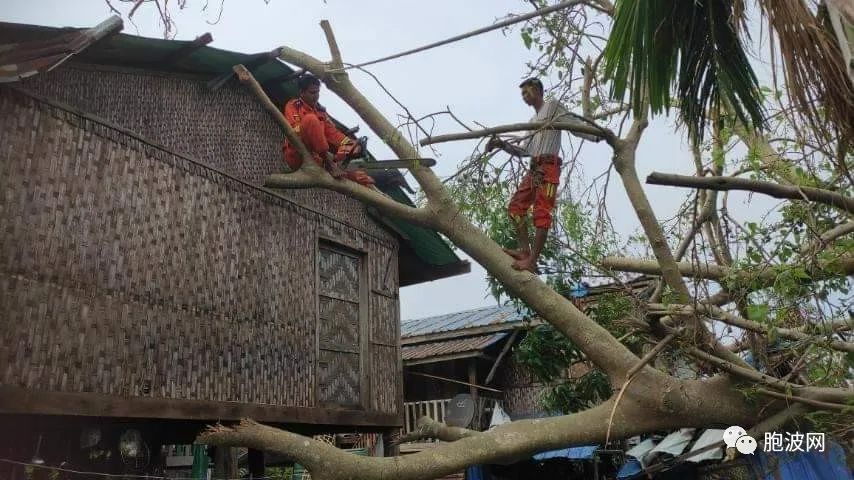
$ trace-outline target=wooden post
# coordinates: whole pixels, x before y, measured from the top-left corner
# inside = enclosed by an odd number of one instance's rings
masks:
[[[238,478],[239,471],[238,466],[238,452],[237,448],[231,447],[215,447],[214,458],[214,466],[213,479],[233,479]]]
[[[392,445],[392,441],[394,440],[396,436],[399,432],[398,429],[387,429],[382,432],[383,452],[384,457],[394,457],[400,455],[400,445]]]
[[[476,359],[472,358],[468,364],[468,377],[470,392],[470,394],[475,402],[476,403],[478,393],[477,384],[477,378]]]
[[[226,469],[226,456],[228,448],[224,447],[216,446],[214,449],[214,467],[212,477],[213,480],[216,480],[228,478],[228,473]]]
[[[257,479],[265,477],[265,467],[264,452],[259,450],[249,449],[248,452],[248,457],[249,479]]]

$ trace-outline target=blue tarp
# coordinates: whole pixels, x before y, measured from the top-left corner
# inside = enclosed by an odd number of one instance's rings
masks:
[[[468,466],[465,473],[465,480],[483,480],[484,478],[483,470],[482,466],[478,465]]]
[[[844,450],[837,443],[828,442],[824,452],[813,451],[807,452],[774,452],[770,453],[758,452],[751,457],[751,462],[760,480],[852,480],[852,474],[847,465]]]
[[[628,461],[622,466],[617,475],[617,479],[629,479],[634,477],[642,472],[642,468],[640,462],[636,459],[627,456]]]
[[[534,455],[533,459],[538,461],[559,458],[574,460],[587,460],[592,459],[594,453],[599,447],[595,445],[588,445],[586,446],[579,446],[543,452]]]

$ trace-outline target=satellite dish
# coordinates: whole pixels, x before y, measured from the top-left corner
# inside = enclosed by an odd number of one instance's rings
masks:
[[[123,463],[127,467],[135,471],[141,471],[148,465],[150,458],[150,453],[147,445],[139,431],[135,429],[128,429],[123,432],[119,439],[118,449]]]
[[[467,428],[473,420],[475,412],[475,404],[471,395],[467,394],[458,394],[450,400],[450,404],[445,415],[445,423],[450,426]]]

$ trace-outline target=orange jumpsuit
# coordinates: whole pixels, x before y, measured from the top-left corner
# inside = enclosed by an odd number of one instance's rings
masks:
[[[316,109],[297,98],[288,101],[284,108],[284,117],[299,136],[318,164],[325,167],[324,157],[327,152],[338,154],[353,147],[354,141],[337,130],[324,111]],[[285,162],[294,170],[298,169],[302,164],[302,159],[295,147],[285,140],[283,150]],[[362,170],[346,171],[346,178],[366,186],[374,184],[374,180]],[[335,161],[341,161],[337,157]]]
[[[561,159],[553,155],[541,155],[533,158],[531,162],[531,168],[522,180],[517,190],[511,199],[508,207],[509,215],[514,221],[519,222],[526,216],[529,209],[533,206],[533,223],[536,228],[549,229],[552,222],[552,211],[555,207],[556,193],[560,178]]]

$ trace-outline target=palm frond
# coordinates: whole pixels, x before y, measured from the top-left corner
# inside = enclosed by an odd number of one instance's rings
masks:
[[[840,144],[851,146],[854,141],[854,86],[848,76],[842,53],[831,32],[820,24],[817,16],[813,14],[803,0],[760,0],[759,4],[779,42],[779,55],[783,61],[787,91],[802,119],[818,137],[828,141],[838,140]]]
[[[738,35],[737,26],[744,23],[743,5],[740,1],[714,0],[619,0],[615,6],[613,30],[605,49],[605,75],[612,80],[612,97],[622,101],[628,92],[635,115],[641,115],[647,107],[656,115],[668,111],[674,103],[678,104],[680,120],[687,126],[692,142],[702,141],[707,120],[727,103],[741,122],[750,128],[764,126],[764,111],[757,79]]]

